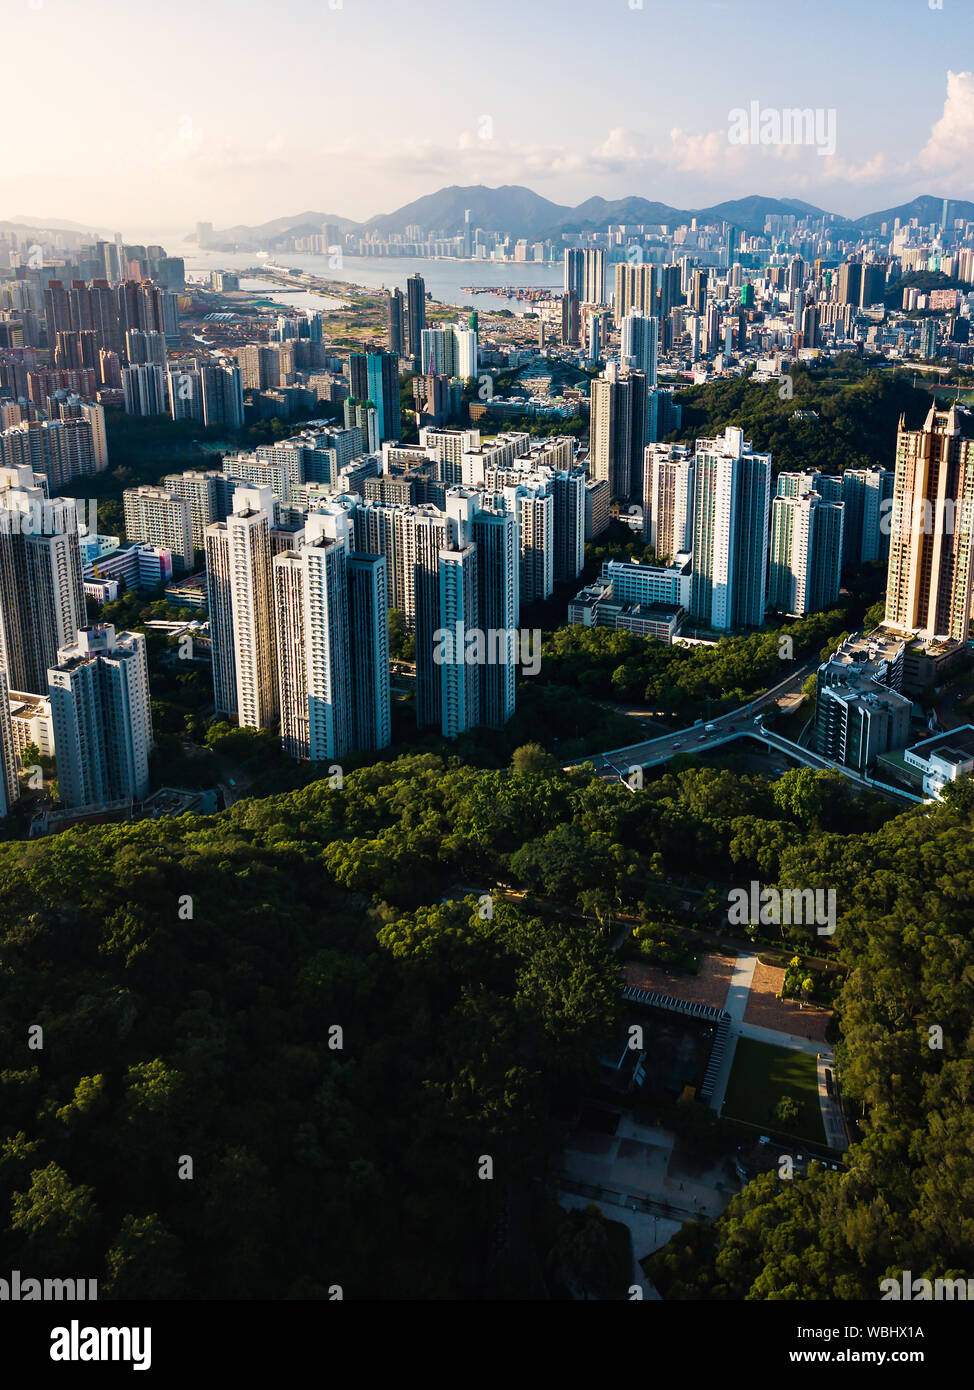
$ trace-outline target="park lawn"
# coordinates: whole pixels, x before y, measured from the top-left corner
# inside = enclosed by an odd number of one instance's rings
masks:
[[[739,1038],[722,1112],[724,1118],[747,1122],[769,1132],[787,1133],[810,1142],[824,1144],[825,1136],[818,1091],[816,1058],[812,1054],[770,1045],[746,1038]],[[790,1096],[799,1106],[799,1119],[786,1132],[773,1114],[777,1102],[785,1095]]]

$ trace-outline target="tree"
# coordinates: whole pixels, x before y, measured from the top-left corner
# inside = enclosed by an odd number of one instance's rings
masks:
[[[870,632],[883,623],[885,616],[885,600],[880,600],[871,606],[866,612],[863,619],[863,631]]]
[[[577,1289],[586,1301],[593,1294],[597,1297],[610,1297],[616,1290],[616,1269],[610,1244],[607,1222],[598,1206],[591,1203],[581,1210],[567,1212],[560,1233],[549,1255],[549,1270],[570,1289]]]
[[[582,892],[579,896],[579,905],[583,913],[590,916],[594,916],[598,922],[600,930],[604,932],[611,932],[613,917],[613,909],[619,901],[619,897],[604,889],[590,889]]]
[[[26,1255],[37,1268],[51,1272],[77,1267],[80,1252],[86,1252],[97,1230],[98,1218],[91,1187],[72,1184],[66,1172],[57,1163],[51,1162],[44,1168],[33,1171],[28,1192],[14,1192],[11,1208],[10,1228],[24,1236]]]
[[[968,774],[945,784],[941,793],[941,799],[959,812],[970,813],[974,808],[974,780]]]
[[[390,609],[388,613],[389,637],[389,648],[392,659],[412,663],[415,659],[415,636],[407,630],[405,616],[400,610]]]
[[[810,827],[818,825],[826,803],[826,792],[825,783],[829,774],[817,772],[809,768],[789,769],[773,783],[772,792],[775,803],[803,826]]]
[[[110,1299],[177,1299],[185,1295],[185,1285],[179,1269],[179,1243],[166,1229],[156,1212],[142,1218],[126,1214],[121,1230],[106,1255],[107,1278],[104,1292]]]
[[[524,744],[516,749],[511,759],[511,770],[516,773],[538,773],[554,771],[557,767],[556,760],[538,743]]]
[[[800,1112],[797,1102],[791,1097],[786,1095],[781,1097],[774,1108],[774,1118],[786,1129],[797,1120]]]

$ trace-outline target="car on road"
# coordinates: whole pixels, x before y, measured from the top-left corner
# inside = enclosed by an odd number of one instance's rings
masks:
[[[727,732],[736,732],[736,725],[731,725],[727,726]]]
[[[705,725],[705,733],[711,733],[715,732],[715,726],[712,722]]]
[[[679,749],[682,745],[681,741],[677,741],[672,744],[672,749]]]
[[[708,736],[707,733],[701,733],[698,737],[698,741],[702,741],[706,740]]]

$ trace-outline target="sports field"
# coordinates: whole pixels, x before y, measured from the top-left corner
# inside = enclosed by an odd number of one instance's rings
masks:
[[[760,1127],[768,1132],[787,1133],[808,1142],[825,1144],[825,1136],[818,1091],[816,1058],[813,1054],[772,1046],[746,1038],[739,1038],[722,1111],[724,1118],[741,1120]],[[790,1096],[799,1107],[798,1121],[785,1129],[775,1117],[774,1110],[782,1096]]]

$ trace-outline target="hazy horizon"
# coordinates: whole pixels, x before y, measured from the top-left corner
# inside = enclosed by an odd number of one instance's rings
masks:
[[[15,109],[29,111],[33,139],[12,144],[0,216],[71,220],[95,228],[187,233],[199,219],[223,226],[258,223],[309,208],[363,222],[447,185],[521,184],[558,203],[636,195],[684,209],[751,194],[798,198],[852,218],[926,194],[968,197],[974,138],[974,74],[954,69],[969,37],[969,19],[958,6],[866,1],[851,11],[837,0],[820,0],[813,17],[761,0],[744,5],[688,0],[677,12],[656,10],[649,0],[622,0],[598,9],[570,0],[556,7],[497,0],[486,21],[479,5],[430,0],[421,14],[369,0],[290,0],[268,17],[252,0],[216,0],[204,9],[172,0],[161,30],[120,0],[69,10],[61,0],[32,0],[7,19],[9,51],[44,56],[44,90],[65,100],[38,102],[34,66],[17,65],[8,77]],[[755,101],[763,108],[798,108],[833,113],[834,153],[810,145],[731,143],[730,113]],[[71,122],[62,115],[72,92],[77,94]]]

